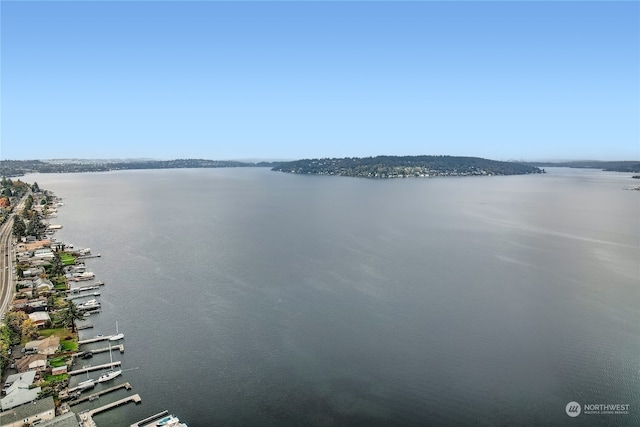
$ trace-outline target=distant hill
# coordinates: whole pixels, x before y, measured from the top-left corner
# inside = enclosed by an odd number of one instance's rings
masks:
[[[582,168],[593,168],[607,171],[626,172],[635,173],[640,171],[640,161],[570,161],[568,162],[528,162],[529,165],[543,167],[559,167]]]
[[[544,173],[544,171],[534,166],[521,163],[497,161],[473,157],[437,156],[420,155],[422,156],[383,156],[360,158],[339,158],[307,159],[280,163],[271,170],[291,173],[333,175],[372,178],[428,177],[434,176],[511,175]]]
[[[266,162],[256,163],[250,163],[235,161],[231,161],[196,159],[181,159],[164,161],[158,160],[147,160],[143,159],[119,161],[109,160],[72,160],[67,159],[50,161],[32,160],[0,160],[0,175],[8,177],[21,176],[27,173],[59,173],[92,172],[115,170],[140,169],[163,169],[186,168],[209,168],[232,167],[274,167],[273,163]]]

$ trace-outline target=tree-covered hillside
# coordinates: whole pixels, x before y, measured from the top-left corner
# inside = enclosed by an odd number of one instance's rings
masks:
[[[519,163],[497,161],[473,157],[437,156],[420,155],[422,156],[383,156],[360,158],[340,158],[308,159],[282,163],[273,168],[273,170],[291,173],[334,175],[374,178],[450,176],[491,175],[510,175],[540,173],[545,172],[536,167]]]

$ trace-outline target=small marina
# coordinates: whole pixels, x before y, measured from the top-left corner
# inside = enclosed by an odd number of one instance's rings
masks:
[[[93,416],[132,402],[139,404],[142,400],[138,393],[109,402],[117,391],[129,391],[133,388],[128,381],[109,386],[124,373],[138,368],[122,369],[122,361],[114,359],[114,354],[124,354],[124,335],[115,320],[115,333],[98,334],[88,338],[89,332],[79,332],[94,329],[94,324],[86,321],[89,316],[97,316],[102,312],[100,287],[105,286],[85,264],[85,260],[101,258],[100,254],[91,254],[90,248],[74,249],[72,244],[56,240],[52,235],[63,226],[47,226],[46,241],[37,236],[25,237],[18,245],[16,259],[21,265],[21,278],[16,287],[19,292],[12,305],[13,310],[24,310],[19,320],[30,318],[34,326],[23,346],[15,349],[16,359],[12,361],[11,368],[19,372],[8,376],[2,391],[7,397],[0,400],[2,406],[0,416],[10,416],[14,407],[23,412],[35,411],[33,415],[20,415],[25,425],[35,425],[36,421],[61,417],[75,417],[76,425],[97,427]],[[178,419],[165,411],[147,420],[158,420],[154,425],[178,427]],[[97,405],[101,399],[107,400],[104,405],[74,413],[70,408],[85,404]],[[2,315],[2,321],[9,322],[17,315],[12,311]],[[41,209],[43,216],[57,217],[55,210],[46,213],[42,204],[35,204]],[[91,372],[98,372],[98,378],[90,378]],[[40,406],[46,407],[46,417],[41,411]],[[39,398],[42,393],[49,394],[49,398]],[[109,362],[104,362],[104,353],[108,354]],[[87,364],[88,358],[97,363]],[[103,325],[98,316],[96,324]],[[80,287],[78,282],[89,282]],[[14,383],[19,383],[20,387],[12,387]]]

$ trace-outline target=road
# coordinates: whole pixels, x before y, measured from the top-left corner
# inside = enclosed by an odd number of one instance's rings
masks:
[[[15,252],[15,248],[13,244],[12,229],[13,220],[9,218],[0,228],[0,313],[6,313],[12,301],[15,290],[15,268],[14,264],[16,256]],[[20,201],[12,213],[18,213],[23,209],[26,198],[26,194]]]

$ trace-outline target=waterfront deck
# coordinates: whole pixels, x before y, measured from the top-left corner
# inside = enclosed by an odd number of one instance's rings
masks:
[[[121,365],[121,361],[114,361],[116,362],[112,362],[100,365],[84,367],[80,369],[75,370],[68,372],[68,375],[72,376],[98,370],[101,370],[115,367]]]
[[[71,406],[94,400],[100,396],[106,394],[110,393],[123,388],[127,390],[131,390],[131,386],[130,383],[126,382],[95,393],[93,393],[85,397],[75,400],[68,402],[68,405]],[[67,393],[71,394],[78,390],[76,386],[75,388],[69,389]]]
[[[141,403],[140,395],[136,394],[123,399],[122,399],[98,408],[80,413],[79,416],[81,421],[80,422],[81,426],[86,427],[96,427],[96,425],[92,418],[95,414],[106,411],[113,408],[123,405],[130,402],[133,402],[137,404]]]

